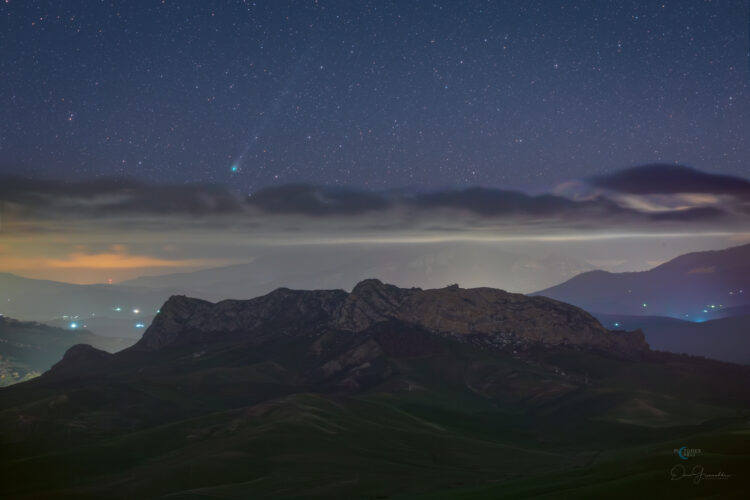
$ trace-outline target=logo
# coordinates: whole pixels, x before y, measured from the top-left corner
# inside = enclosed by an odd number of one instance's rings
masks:
[[[693,458],[697,456],[702,453],[702,450],[697,448],[688,448],[685,446],[673,450],[673,453],[677,454],[680,459],[684,460],[688,460],[689,458]]]

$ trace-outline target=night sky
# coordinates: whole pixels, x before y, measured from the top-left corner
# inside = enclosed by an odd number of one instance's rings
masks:
[[[750,174],[750,69],[748,65],[748,1],[638,1],[342,2],[73,1],[55,2],[4,0],[0,7],[0,165],[1,173],[77,180],[125,176],[157,183],[209,182],[228,185],[241,193],[293,182],[381,189],[408,186],[438,187],[475,185],[540,189],[568,179],[611,173],[624,167],[653,162],[686,164],[708,172],[744,176]]]

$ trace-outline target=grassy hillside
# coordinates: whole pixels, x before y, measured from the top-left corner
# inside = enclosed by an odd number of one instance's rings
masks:
[[[532,349],[514,356],[442,338],[430,354],[388,358],[389,377],[355,393],[311,385],[299,374],[306,361],[305,349],[310,339],[283,337],[263,346],[218,344],[204,354],[190,346],[106,359],[106,372],[92,365],[64,378],[48,376],[0,391],[0,465],[7,479],[0,486],[4,498],[176,498],[180,499],[249,498],[287,499],[310,498],[555,498],[630,497],[645,492],[672,497],[738,497],[747,490],[750,447],[748,371],[740,367],[680,356],[654,353],[641,361],[574,349]],[[731,478],[691,484],[688,479],[670,481],[670,469],[681,462],[672,450],[681,446],[703,449],[703,454],[686,463],[703,465],[707,473],[722,471]]]

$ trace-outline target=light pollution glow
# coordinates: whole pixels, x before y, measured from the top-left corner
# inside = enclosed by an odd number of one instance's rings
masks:
[[[675,232],[628,232],[561,234],[413,234],[342,236],[318,236],[298,234],[271,234],[251,236],[237,232],[191,232],[174,231],[166,233],[141,232],[126,234],[92,233],[66,237],[58,235],[15,236],[0,248],[1,270],[27,277],[66,281],[74,283],[103,283],[110,278],[119,281],[145,275],[154,275],[222,266],[251,261],[256,254],[272,252],[275,247],[331,246],[332,251],[346,251],[347,247],[359,245],[425,245],[425,249],[453,242],[472,242],[497,245],[498,249],[526,253],[532,248],[536,251],[576,256],[605,269],[628,262],[628,248],[662,252],[658,259],[651,257],[642,262],[653,265],[688,251],[716,249],[750,240],[750,233],[716,232],[695,233]],[[108,239],[117,237],[122,240],[97,252]],[[645,264],[633,264],[634,270],[642,268]],[[667,240],[673,242],[665,248]]]

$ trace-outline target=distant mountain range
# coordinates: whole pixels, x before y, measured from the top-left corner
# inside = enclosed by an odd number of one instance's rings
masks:
[[[115,352],[130,346],[135,341],[127,339],[97,336],[86,330],[74,330],[57,328],[34,322],[22,322],[0,315],[0,386],[5,386],[38,376],[60,360],[63,354],[72,346],[76,344],[85,343],[106,351]]]
[[[171,296],[137,344],[113,355],[86,345],[72,346],[52,369],[40,377],[0,390],[0,495],[4,498],[350,498],[506,498],[555,497],[610,498],[615,483],[618,497],[629,498],[647,492],[668,498],[689,496],[699,490],[691,481],[669,481],[670,473],[681,460],[671,451],[684,446],[706,450],[700,461],[706,473],[724,472],[732,479],[710,483],[710,495],[738,499],[748,489],[750,436],[746,431],[750,397],[750,367],[651,351],[640,332],[610,331],[580,308],[542,297],[529,297],[488,288],[464,289],[454,286],[436,289],[401,288],[366,279],[348,293],[342,290],[297,291],[283,288],[252,300],[227,300],[217,303],[181,296]]]
[[[698,321],[720,317],[724,314],[745,314],[750,307],[750,244],[723,250],[691,253],[680,256],[650,270],[641,272],[611,273],[603,271],[585,272],[561,284],[532,294],[545,296],[576,305],[590,312],[608,314],[663,316]]]

